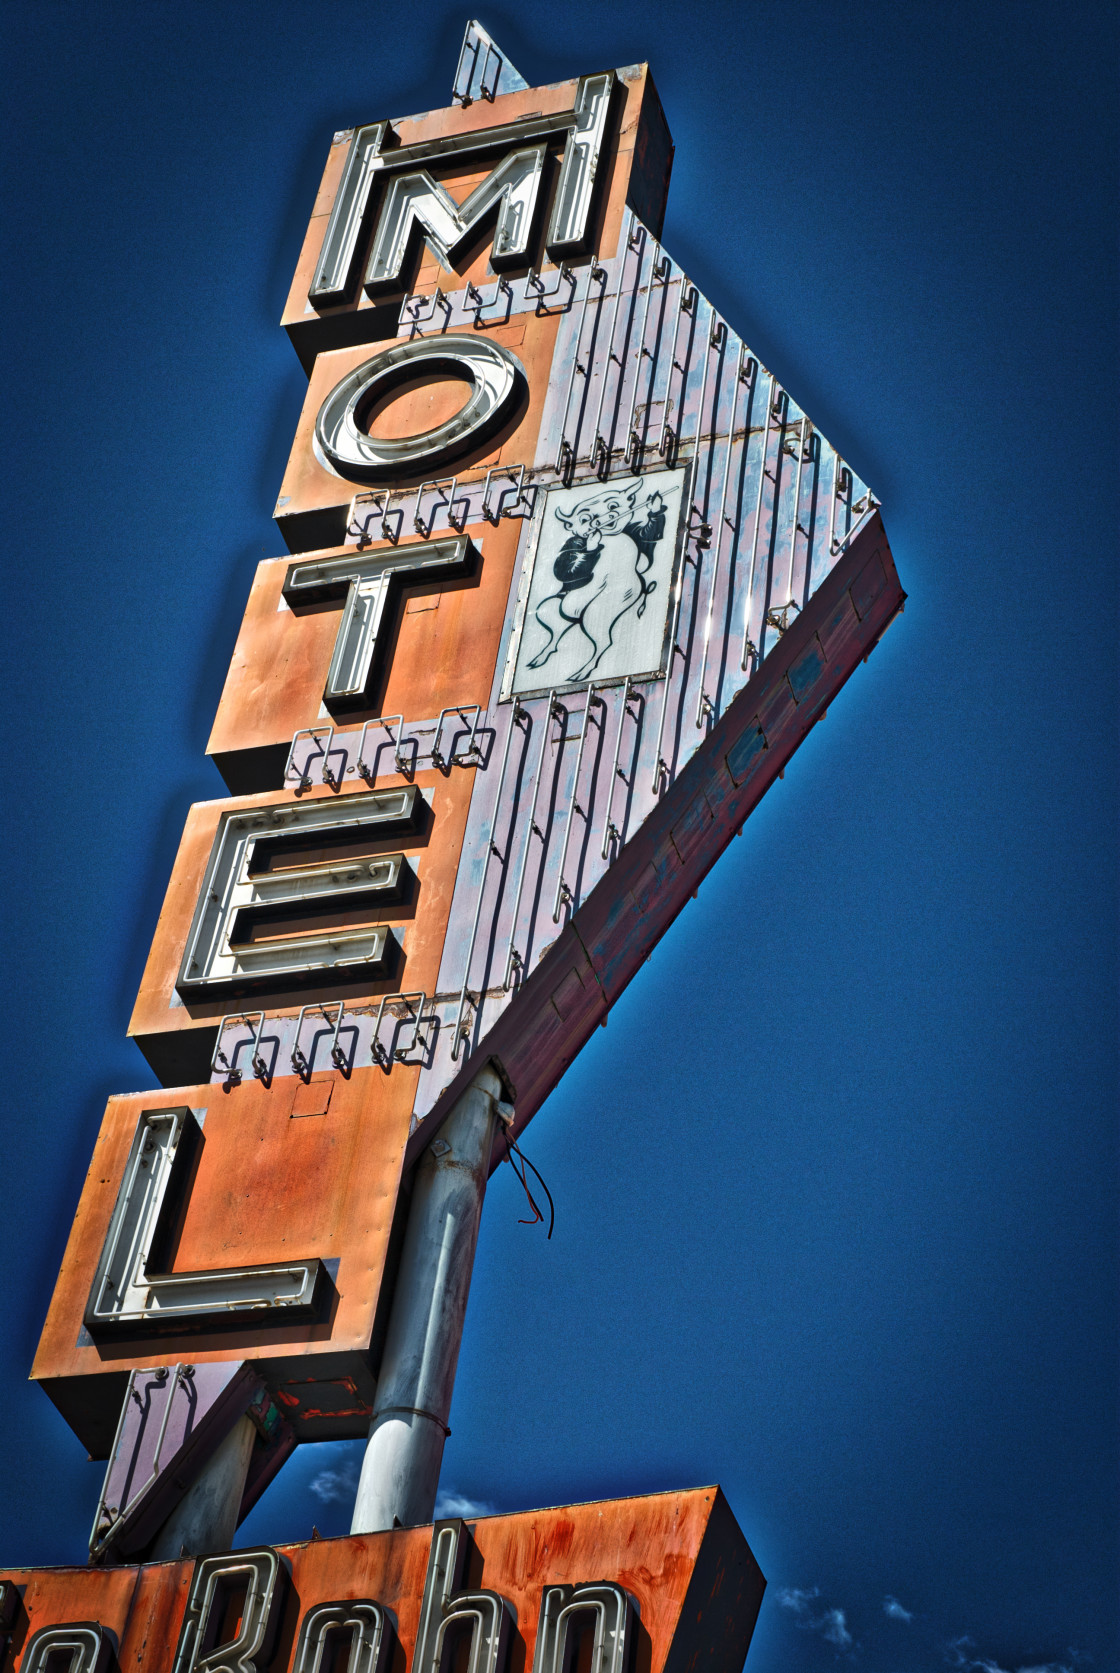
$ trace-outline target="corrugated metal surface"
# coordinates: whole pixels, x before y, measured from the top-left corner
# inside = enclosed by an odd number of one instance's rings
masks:
[[[478,775],[440,979],[439,1009],[444,1021],[431,1065],[421,1072],[416,1114],[442,1116],[471,1072],[470,1058],[452,1056],[455,1027],[461,1012],[475,1058],[496,1054],[515,1091],[518,1130],[535,1110],[765,791],[905,601],[880,521],[875,514],[719,720],[689,739],[678,712],[672,772],[653,793],[656,748],[644,711],[636,723],[625,797],[614,790],[608,745],[621,708],[620,691],[604,695],[603,746],[585,752],[578,786],[574,782],[575,748],[567,719],[544,751],[545,790],[537,796],[533,828],[526,814],[535,790],[530,779],[507,772],[508,799],[494,820],[495,768]],[[574,798],[579,808],[563,866],[573,894],[557,922],[553,918],[567,812]],[[607,800],[611,795],[624,846],[609,866],[601,859]],[[544,723],[546,699],[530,705],[532,723],[517,759],[535,763],[533,739]],[[529,885],[518,894],[516,883],[526,846],[530,853]],[[410,1142],[410,1155],[430,1137],[431,1123],[424,1121]],[[519,949],[523,963],[510,974],[509,946]]]
[[[541,344],[552,355],[536,449],[520,495],[507,484],[506,516],[495,528],[483,519],[484,475],[467,471],[453,508],[447,490],[409,488],[375,495],[373,509],[355,508],[349,542],[387,550],[382,525],[406,532],[418,516],[429,535],[463,521],[483,553],[479,583],[456,591],[437,659],[419,633],[440,611],[405,613],[382,707],[403,716],[397,735],[415,735],[434,724],[413,717],[443,703],[488,701],[479,729],[486,751],[473,783],[447,784],[455,802],[472,795],[460,853],[458,824],[436,819],[427,860],[458,871],[438,972],[419,969],[412,946],[398,980],[369,990],[440,992],[415,1109],[423,1116],[462,1061],[456,1035],[476,1045],[579,904],[595,887],[746,687],[762,676],[786,633],[794,631],[874,505],[867,489],[629,211],[621,256],[579,269],[572,284],[542,303],[521,280],[508,291],[536,367]],[[512,705],[499,701],[523,586],[548,486],[565,479],[593,486],[678,464],[688,469],[688,513],[669,620],[670,647],[666,677],[561,691],[551,712],[544,696],[524,699],[514,725]],[[262,566],[214,734],[228,760],[278,740],[280,723],[315,724],[338,613],[294,617],[273,602],[283,565]],[[338,730],[332,745],[343,788],[358,787],[359,728]],[[174,1003],[152,994],[142,1035],[189,1025]],[[465,288],[449,294],[444,328],[453,333],[472,323],[476,308]],[[362,991],[351,986],[359,1061],[367,1058],[373,1024]],[[277,1062],[285,1070],[295,1006],[278,995]],[[388,749],[376,754],[378,781],[399,781]]]

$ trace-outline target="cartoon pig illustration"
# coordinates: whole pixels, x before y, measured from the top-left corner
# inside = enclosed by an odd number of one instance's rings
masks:
[[[589,680],[612,644],[617,623],[634,607],[639,617],[644,613],[646,599],[657,587],[648,577],[657,545],[664,535],[667,512],[660,492],[651,493],[639,511],[637,503],[643,484],[640,478],[628,484],[610,487],[576,504],[568,515],[557,508],[555,514],[569,533],[554,562],[552,571],[560,587],[539,603],[534,616],[547,638],[528,666],[542,669],[564,646],[566,662],[571,671],[557,677],[572,681]]]

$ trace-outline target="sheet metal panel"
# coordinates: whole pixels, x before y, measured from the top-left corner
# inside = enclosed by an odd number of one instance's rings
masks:
[[[120,1410],[126,1370],[136,1367],[251,1359],[301,1439],[364,1435],[372,1400],[379,1313],[412,1103],[408,1071],[389,1077],[371,1066],[330,1078],[328,1098],[310,1098],[303,1080],[292,1075],[267,1088],[251,1077],[234,1088],[208,1084],[111,1098],[103,1118],[31,1373],[45,1388],[91,1454],[106,1457]],[[188,1106],[203,1123],[203,1139],[170,1269],[185,1272],[316,1257],[329,1264],[334,1292],[324,1316],[306,1324],[237,1321],[236,1339],[219,1327],[94,1341],[82,1320],[140,1112]]]
[[[637,1668],[651,1673],[741,1673],[766,1582],[718,1486],[707,1488],[480,1518],[467,1524],[474,1544],[468,1581],[498,1593],[509,1602],[514,1623],[510,1666],[531,1667],[543,1590],[547,1586],[606,1581],[622,1586],[638,1606]],[[165,1673],[182,1626],[194,1560],[110,1568],[2,1569],[0,1577],[19,1587],[22,1596],[11,1640],[17,1669],[30,1634],[43,1626],[78,1620],[97,1620],[116,1637],[119,1664],[142,1673]],[[322,1602],[360,1597],[379,1601],[395,1618],[401,1668],[411,1665],[432,1535],[430,1526],[275,1547],[290,1576],[285,1613],[270,1670],[285,1673],[291,1668],[299,1623],[308,1609]]]
[[[623,94],[608,131],[596,241],[597,250],[613,254],[628,203],[650,224],[659,227],[663,216],[674,147],[648,66],[641,63],[617,70]],[[307,298],[354,130],[343,130],[333,138],[282,320],[308,374],[317,354],[327,349],[379,340],[401,307],[401,298],[374,302],[360,289],[353,302],[317,310]],[[545,87],[501,94],[493,99],[393,120],[401,145],[512,123],[531,114],[548,114],[570,109],[579,83],[574,79]],[[469,280],[490,292],[494,283],[485,247],[464,269],[451,273],[425,248],[411,286],[414,295],[431,295],[438,286],[445,294]],[[459,167],[441,171],[452,196],[460,202],[494,162],[464,161]],[[537,261],[548,285],[556,275],[556,264]]]
[[[712,865],[859,663],[865,658],[905,600],[882,527],[877,515],[857,538],[736,699],[653,806],[640,807],[621,853],[607,871],[593,842],[583,847],[587,892],[562,928],[550,923],[556,868],[546,869],[530,905],[540,924],[537,942],[529,940],[531,973],[511,1001],[501,957],[509,927],[502,881],[510,871],[472,846],[473,832],[488,826],[473,806],[460,883],[466,901],[485,881],[487,936],[470,976],[479,1000],[468,1012],[474,1063],[491,1054],[499,1061],[514,1091],[519,1132]],[[446,1027],[442,1029],[430,1068],[421,1071],[416,1112],[424,1118],[410,1139],[409,1160],[420,1151],[474,1069],[471,1058],[453,1064]],[[461,979],[464,953],[454,914],[444,969],[454,962],[455,981],[441,975],[442,1014],[454,1023],[447,997]],[[582,780],[579,789],[589,832],[600,828],[602,790]],[[553,832],[559,819],[559,795],[549,802]],[[476,802],[486,797],[485,775],[479,775]],[[509,835],[499,821],[498,852]],[[558,778],[562,776],[564,749],[558,745]],[[640,804],[643,781],[639,773],[634,791]],[[570,770],[562,794],[572,794]]]
[[[349,1058],[350,1065],[370,1064],[369,1033],[380,1000],[406,987],[434,992],[471,791],[472,771],[458,767],[440,772],[428,767],[413,778],[431,813],[426,828],[381,839],[381,850],[404,853],[416,880],[411,897],[380,905],[365,916],[390,926],[402,950],[399,965],[383,974],[330,975],[311,991],[294,987],[286,993],[273,983],[260,998],[201,997],[181,1000],[175,984],[221,815],[227,812],[325,800],[344,811],[349,791],[361,793],[368,787],[356,774],[344,778],[345,788],[337,792],[323,785],[198,804],[190,809],[128,1029],[165,1085],[207,1077],[220,1018],[248,1006],[288,1016],[284,1033],[270,1038],[270,1064],[274,1073],[293,1075],[290,1057],[298,1009],[310,998],[364,1008],[366,1032],[360,1050],[355,1042]],[[349,733],[353,765],[361,729]],[[403,1066],[396,1072],[413,1076],[416,1070]],[[404,781],[394,772],[388,781],[398,785]]]
[[[550,947],[567,945],[563,926],[653,814],[723,717],[800,626],[873,502],[867,490],[629,210],[620,251],[555,302],[536,303],[516,327],[535,383],[534,421],[510,438],[510,465],[535,448],[512,518],[484,522],[485,475],[475,470],[456,491],[408,487],[377,497],[373,511],[347,507],[349,547],[385,551],[384,526],[405,532],[419,514],[428,537],[465,519],[484,555],[475,581],[452,594],[444,626],[438,610],[402,612],[382,708],[402,717],[398,730],[423,740],[436,699],[481,702],[479,771],[425,777],[436,811],[403,967],[383,982],[334,984],[317,997],[347,1000],[355,1063],[372,1061],[375,1005],[394,991],[423,991],[430,1020],[420,1050],[390,1072],[418,1077],[415,1117],[423,1118]],[[589,486],[680,463],[689,471],[687,528],[676,575],[666,675],[593,689],[584,741],[580,742],[587,686],[510,703],[499,700],[546,489],[566,477]],[[282,559],[259,573],[211,744],[226,762],[270,752],[276,770],[284,725],[315,725],[338,613],[293,616],[278,607]],[[226,1004],[180,1006],[172,989],[184,919],[193,909],[212,815],[196,808],[191,817],[131,1028],[165,1079],[201,1074],[200,1054]],[[266,996],[274,1073],[287,1073],[301,994]],[[357,726],[335,731],[331,764],[343,789],[359,786]],[[785,736],[779,708],[795,701],[771,669],[765,684],[766,735]],[[465,288],[448,296],[447,330],[463,329],[474,307]],[[399,782],[390,750],[376,752],[377,782]],[[189,1058],[169,1040],[206,1026]],[[675,832],[680,846],[702,843],[691,824]],[[510,294],[526,305],[531,289],[516,282]],[[328,474],[309,454],[299,470]],[[591,986],[580,1006],[598,1004]]]
[[[233,789],[278,788],[292,738],[298,730],[324,722],[323,695],[342,612],[342,601],[292,610],[281,594],[292,560],[284,557],[259,563],[207,748]],[[520,523],[507,518],[494,527],[478,518],[466,528],[481,557],[474,574],[462,579],[405,581],[387,633],[376,705],[360,716],[401,714],[413,725],[434,719],[448,702],[488,703],[519,545]],[[242,783],[255,754],[261,762],[256,783]],[[310,556],[327,559],[354,548],[339,546]],[[410,527],[398,550],[421,542]]]

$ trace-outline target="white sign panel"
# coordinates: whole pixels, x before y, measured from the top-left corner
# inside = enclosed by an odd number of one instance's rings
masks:
[[[596,481],[546,492],[538,508],[531,552],[523,582],[503,696],[524,695],[586,683],[655,676],[662,673],[680,530],[686,473],[684,469],[651,473],[606,484]]]

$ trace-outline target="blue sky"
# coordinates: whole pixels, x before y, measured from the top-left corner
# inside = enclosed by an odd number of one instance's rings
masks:
[[[444,1471],[445,1502],[508,1509],[720,1481],[771,1583],[748,1666],[753,1672],[1116,1669],[1116,468],[1115,9],[1105,4],[616,3],[484,12],[483,17],[531,83],[648,58],[678,147],[665,244],[879,495],[909,603],[540,1114],[525,1142],[558,1203],[554,1240],[518,1224],[518,1187],[503,1169],[488,1194]],[[37,4],[5,13],[4,197],[8,396],[2,416],[8,564],[6,685],[7,1109],[0,1127],[8,1460],[0,1485],[1,1561],[81,1561],[101,1475],[26,1375],[106,1096],[154,1084],[124,1030],[188,803],[223,792],[203,750],[255,562],[282,549],[269,520],[306,381],[277,323],[332,131],[447,103],[465,11],[389,3]],[[355,1447],[303,1448],[245,1526],[260,1541],[344,1531]]]

